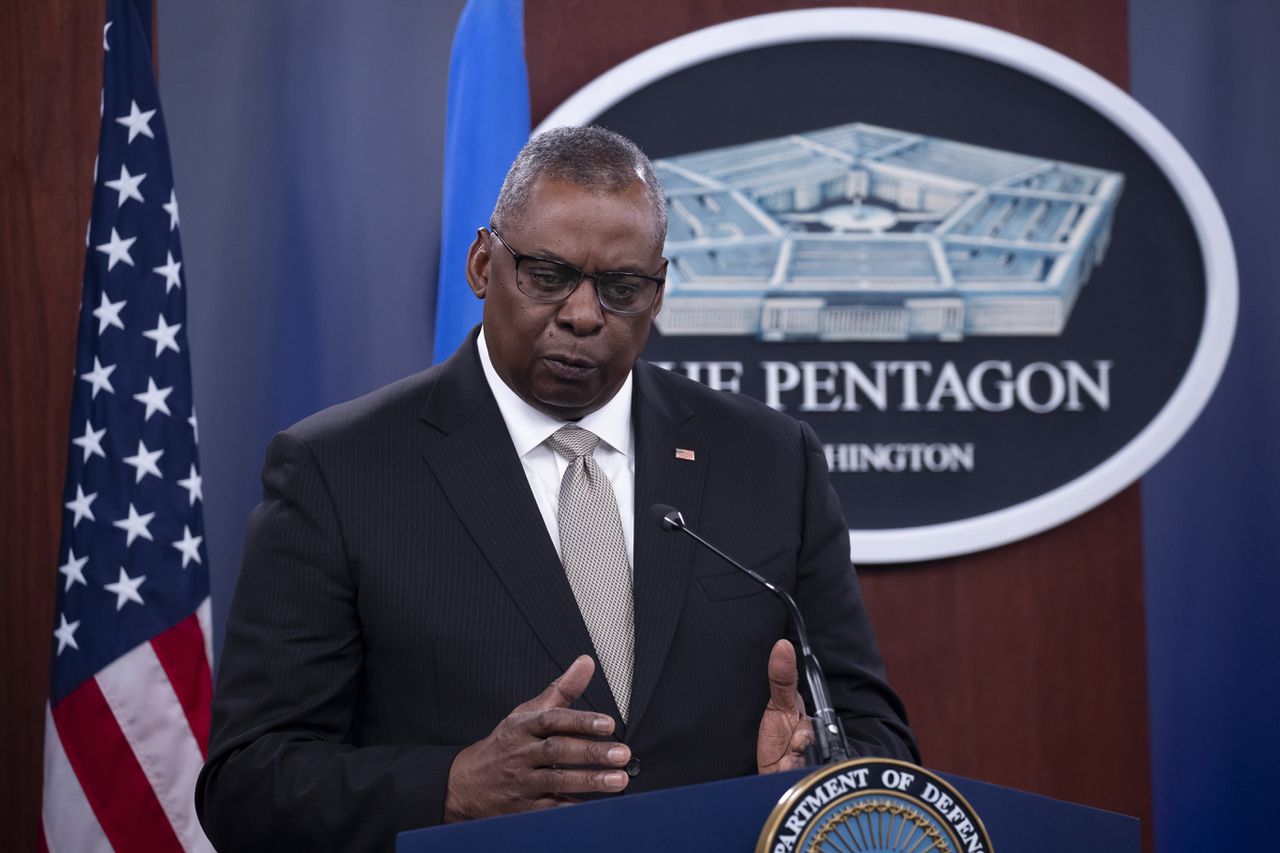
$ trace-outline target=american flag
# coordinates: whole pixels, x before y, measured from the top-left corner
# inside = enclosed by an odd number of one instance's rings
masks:
[[[193,786],[208,747],[211,635],[195,410],[192,401],[178,209],[150,52],[150,0],[109,0],[104,31],[104,75],[99,143],[80,312],[52,650],[52,687],[46,711],[42,847],[54,853],[106,850],[211,850],[194,813]]]

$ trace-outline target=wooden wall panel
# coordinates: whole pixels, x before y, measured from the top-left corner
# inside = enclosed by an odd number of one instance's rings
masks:
[[[0,3],[0,234],[0,539],[0,794],[0,850],[34,851],[39,814],[44,701],[47,695],[62,489],[66,455],[77,315],[97,132],[102,53],[102,5],[68,0],[43,0],[37,3]]]
[[[860,3],[823,0],[625,0],[525,0],[526,43],[533,121],[535,125],[560,103],[596,76],[639,52],[691,31],[749,15],[801,8],[863,6],[921,11],[958,17],[999,28],[1041,43],[1085,64],[1123,88],[1128,84],[1128,57],[1127,0],[884,0]]]
[[[1082,517],[1029,540],[968,557],[904,566],[864,568],[860,574],[892,681],[904,696],[928,766],[1138,816],[1149,824],[1150,799],[1139,489],[1136,485]],[[581,0],[526,0],[526,45],[534,124],[571,94],[604,71],[649,47],[696,29],[752,14],[819,6],[870,5],[946,14],[993,26],[1036,40],[1077,60],[1123,87],[1128,83],[1126,0],[905,0],[860,4],[773,0],[650,0],[640,3]]]
[[[1134,485],[1109,502],[1071,522],[1033,538],[976,555],[904,566],[863,568],[860,573],[891,679],[904,697],[928,766],[1148,819],[1150,810],[1139,488]]]

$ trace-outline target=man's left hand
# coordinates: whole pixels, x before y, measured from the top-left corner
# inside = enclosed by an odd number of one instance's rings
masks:
[[[779,640],[772,648],[768,663],[768,676],[770,687],[770,697],[759,727],[757,743],[757,764],[759,773],[770,773],[798,769],[805,766],[805,750],[813,738],[811,719],[805,712],[803,700],[798,691],[798,675],[795,650],[788,640]]]

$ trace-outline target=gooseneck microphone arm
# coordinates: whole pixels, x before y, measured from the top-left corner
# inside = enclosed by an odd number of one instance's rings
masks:
[[[801,663],[814,705],[812,720],[816,758],[820,764],[829,764],[848,760],[850,755],[842,724],[833,708],[827,681],[819,663],[812,650],[806,626],[799,608],[791,595],[755,571],[743,565],[690,529],[679,511],[667,505],[656,504],[651,507],[651,515],[664,531],[684,533],[723,560],[750,577],[784,602],[791,616],[799,641]]]

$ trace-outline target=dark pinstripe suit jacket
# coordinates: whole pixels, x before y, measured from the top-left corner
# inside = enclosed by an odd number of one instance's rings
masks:
[[[450,765],[458,749],[484,737],[516,705],[535,695],[592,644],[478,360],[473,337],[448,362],[305,420],[272,441],[263,473],[264,497],[248,524],[244,561],[227,628],[213,710],[213,741],[195,796],[204,827],[219,849],[390,849],[395,832],[440,821]],[[637,442],[635,556],[636,654],[630,723],[617,729],[641,765],[628,790],[633,792],[753,773],[756,729],[767,700],[766,660],[772,643],[789,631],[784,606],[745,577],[653,524],[647,510],[655,501],[681,508],[691,525],[796,595],[857,750],[911,759],[916,751],[900,702],[888,686],[849,561],[846,525],[826,475],[825,461],[812,430],[747,398],[717,392],[641,362],[635,366],[634,425]],[[598,674],[579,703],[619,718],[610,692]],[[675,448],[694,450],[693,462],[675,458]]]

